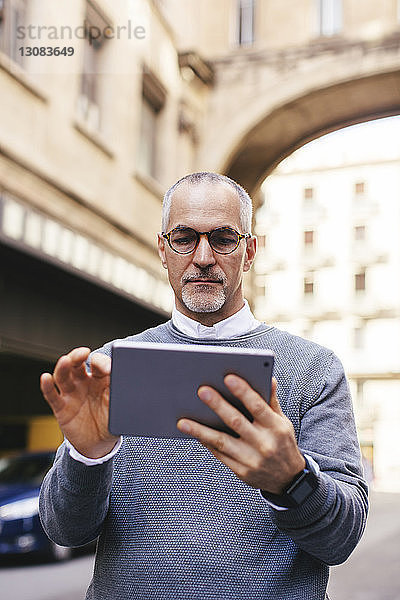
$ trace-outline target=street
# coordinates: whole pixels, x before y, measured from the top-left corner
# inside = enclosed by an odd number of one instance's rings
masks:
[[[371,511],[366,533],[356,550],[344,565],[333,568],[328,591],[331,600],[400,600],[400,494],[378,494],[374,493],[371,498]],[[90,580],[93,566],[93,554],[76,557],[68,562],[57,564],[35,562],[31,560],[21,560],[12,564],[9,560],[0,562],[0,600],[84,600],[85,591]]]
[[[13,566],[7,559],[6,564],[0,563],[0,600],[48,600],[83,600],[91,577],[94,554],[78,556],[69,561],[61,563],[41,563],[36,561],[19,559]]]
[[[343,565],[332,568],[328,592],[331,600],[400,600],[400,494],[376,494],[371,494],[371,508],[367,528],[363,537],[355,551]]]

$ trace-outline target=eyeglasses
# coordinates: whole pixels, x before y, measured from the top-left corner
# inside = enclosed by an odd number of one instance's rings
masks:
[[[167,240],[169,245],[173,251],[179,254],[189,254],[195,251],[200,241],[200,235],[206,235],[210,246],[212,250],[219,254],[229,254],[235,251],[242,239],[247,239],[251,237],[251,233],[241,234],[231,227],[222,227],[214,229],[208,232],[199,232],[189,227],[178,226],[167,233],[162,233],[163,238]]]

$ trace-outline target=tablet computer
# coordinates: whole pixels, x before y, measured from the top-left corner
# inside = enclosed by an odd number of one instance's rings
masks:
[[[241,402],[233,396],[223,382],[225,375],[233,373],[243,377],[268,403],[270,395],[271,379],[274,359],[272,351],[201,345],[166,344],[122,341],[113,343],[110,391],[109,429],[112,434],[145,437],[172,438],[190,437],[177,430],[176,423],[180,418],[186,417],[236,436],[219,418],[216,414],[199,399],[197,391],[200,386],[205,384],[213,387],[252,421],[251,416]]]

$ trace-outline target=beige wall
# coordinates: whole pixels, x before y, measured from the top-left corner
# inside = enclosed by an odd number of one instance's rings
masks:
[[[161,0],[160,4],[163,8],[163,13],[175,31],[177,43],[180,48],[196,49],[205,57],[210,59],[219,58],[233,51],[238,51],[235,39],[237,19],[237,0],[184,0]],[[318,29],[318,0],[255,0],[255,38],[253,46],[243,49],[244,52],[251,50],[289,48],[312,42],[319,38]],[[348,39],[367,39],[390,34],[398,29],[397,0],[342,0],[343,29],[338,36]]]
[[[347,0],[343,6],[344,31],[346,35],[353,37],[354,36],[366,38],[376,37],[382,35],[389,34],[398,29],[399,21],[397,15],[397,0],[387,0],[360,2],[356,0]]]
[[[292,46],[305,43],[313,37],[316,23],[316,16],[312,0],[283,0],[280,2],[266,2],[261,0],[257,5],[257,24],[256,35],[257,45],[262,47],[275,48]]]

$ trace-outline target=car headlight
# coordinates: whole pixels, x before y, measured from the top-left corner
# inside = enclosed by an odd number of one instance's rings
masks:
[[[39,500],[38,496],[30,498],[24,499],[7,504],[0,507],[0,518],[4,520],[12,520],[32,517],[38,514],[39,506]]]

